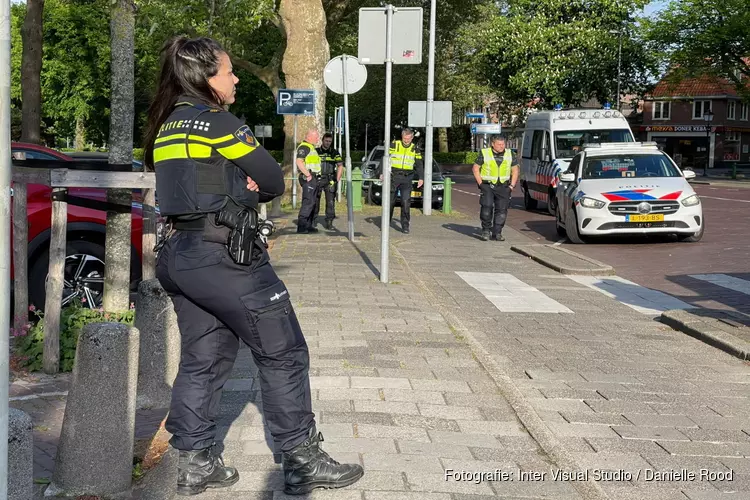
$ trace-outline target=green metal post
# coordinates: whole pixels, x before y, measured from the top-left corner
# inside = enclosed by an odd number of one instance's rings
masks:
[[[443,202],[443,210],[442,210],[444,214],[450,214],[452,210],[451,203],[452,180],[448,177],[445,177],[444,185]]]
[[[362,172],[360,168],[352,168],[352,207],[353,211],[358,212],[362,212]]]

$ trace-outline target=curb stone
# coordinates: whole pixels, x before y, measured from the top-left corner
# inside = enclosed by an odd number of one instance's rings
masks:
[[[712,318],[705,318],[683,310],[666,310],[660,317],[661,322],[675,329],[743,360],[750,360],[750,343],[729,333],[721,325],[722,321]]]
[[[585,256],[567,249],[546,244],[526,244],[524,245],[512,245],[511,250],[523,255],[562,274],[595,276],[602,275],[615,275],[615,269],[611,266]],[[581,266],[573,265],[569,264],[571,260],[580,260]]]

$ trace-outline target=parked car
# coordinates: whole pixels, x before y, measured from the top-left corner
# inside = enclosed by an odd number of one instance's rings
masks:
[[[91,152],[87,151],[85,152],[74,152],[68,153],[66,154],[75,160],[87,161],[100,162],[108,162],[109,154],[106,152]],[[143,164],[140,160],[133,159],[132,162],[133,167],[133,171],[143,171]]]
[[[372,179],[372,181],[363,183],[363,186],[367,186],[366,197],[367,201],[373,205],[380,205],[382,197],[383,181],[380,180],[380,175],[382,171],[383,147],[379,146],[373,150],[369,161],[363,164],[362,173],[362,179]],[[432,208],[439,210],[443,210],[443,199],[445,175],[439,165],[433,157],[432,164]],[[420,187],[415,183],[411,193],[412,201],[412,206],[417,207],[422,206],[422,201],[424,186]],[[396,204],[401,203],[401,193],[396,189]],[[379,154],[377,148],[381,148]]]
[[[105,189],[85,188],[70,188],[68,192],[67,250],[64,277],[63,306],[76,298],[85,298],[90,309],[100,307],[103,297],[103,285],[105,254],[106,212],[108,207]],[[29,302],[38,308],[45,309],[45,285],[48,272],[51,217],[51,188],[38,184],[28,184],[27,189]],[[38,145],[14,142],[10,145],[15,164],[35,168],[96,168],[57,151]],[[131,249],[131,292],[135,292],[141,276],[142,234],[142,197],[135,191],[131,208],[132,218]],[[157,236],[164,230],[161,219],[157,225]],[[11,267],[11,280],[13,277],[13,267]]]
[[[674,161],[653,142],[632,143],[607,143],[584,145],[583,150],[572,159],[568,172],[559,174],[560,185],[557,192],[559,210],[555,213],[558,234],[565,236],[574,244],[585,243],[587,236],[622,234],[641,234],[667,233],[676,234],[680,241],[696,242],[701,240],[705,229],[705,221],[700,198],[687,180],[696,177],[692,170],[681,171]]]

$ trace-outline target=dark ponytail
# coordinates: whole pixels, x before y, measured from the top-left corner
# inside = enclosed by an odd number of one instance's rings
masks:
[[[221,54],[225,52],[219,43],[209,38],[198,38],[192,39],[182,36],[169,40],[161,49],[162,61],[157,90],[148,111],[147,131],[145,138],[144,163],[147,170],[154,171],[153,154],[154,142],[161,126],[170,114],[179,97],[183,95],[198,99],[211,106],[222,107],[222,99],[211,87],[208,80],[218,73]]]

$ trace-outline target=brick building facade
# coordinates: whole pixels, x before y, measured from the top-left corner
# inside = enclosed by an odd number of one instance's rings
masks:
[[[671,84],[663,80],[657,84],[652,93],[645,99],[641,124],[635,130],[640,140],[656,141],[681,167],[704,168],[708,155],[708,168],[721,168],[750,163],[750,103],[741,101],[732,83],[707,77],[683,80],[677,84]],[[708,122],[705,116],[709,111],[713,114]]]

